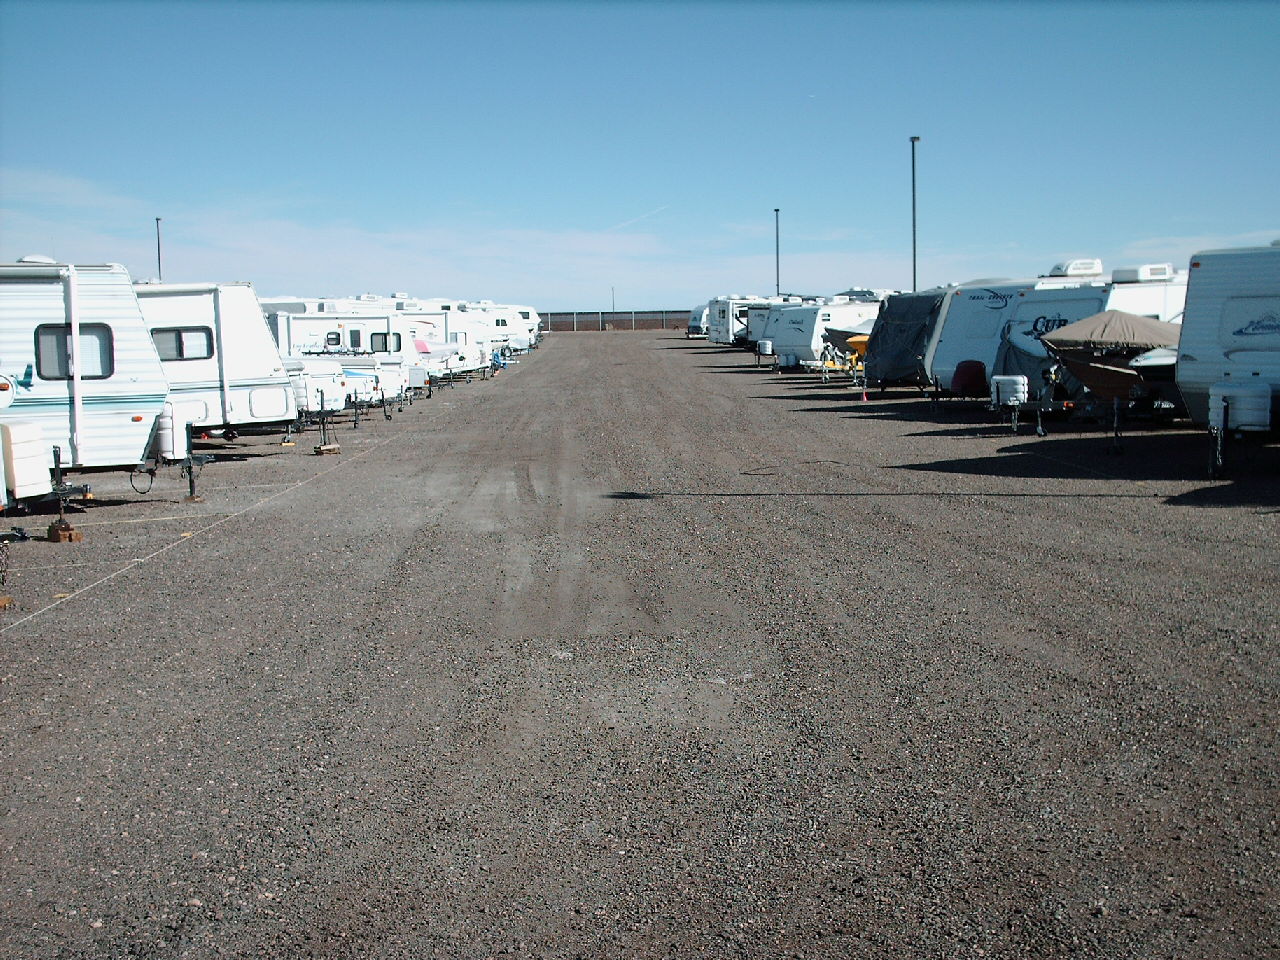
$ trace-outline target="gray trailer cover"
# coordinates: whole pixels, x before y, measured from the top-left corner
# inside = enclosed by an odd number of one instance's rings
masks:
[[[938,321],[940,308],[946,295],[946,289],[935,288],[927,291],[890,295],[882,306],[869,339],[865,366],[867,381],[881,385],[898,384],[928,385],[923,360],[925,348]]]
[[[1043,356],[1021,349],[1007,337],[1003,337],[999,347],[991,374],[1001,376],[1022,375],[1027,377],[1029,389],[1032,397],[1038,396],[1047,383],[1048,372],[1057,362],[1053,356]],[[1058,372],[1058,384],[1054,394],[1056,399],[1080,399],[1085,389],[1074,375],[1064,369]]]

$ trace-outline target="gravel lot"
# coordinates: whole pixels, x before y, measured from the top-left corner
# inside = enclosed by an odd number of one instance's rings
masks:
[[[339,433],[341,456],[312,456],[313,433],[291,448],[264,437],[216,447],[243,460],[210,464],[199,478],[205,503],[187,504],[176,472],[140,498],[120,476],[93,478],[98,501],[77,518],[83,544],[14,543],[0,627],[4,810],[0,955],[16,958],[393,957],[980,957],[1233,958],[1280,956],[1278,698],[1280,450],[1252,450],[1230,481],[1207,481],[1205,440],[1190,431],[1135,431],[1115,457],[1101,433],[1012,434],[969,406],[941,410],[906,391],[864,401],[842,386],[757,369],[751,357],[665,332],[558,335],[512,370]],[[16,519],[35,533],[48,517]]]

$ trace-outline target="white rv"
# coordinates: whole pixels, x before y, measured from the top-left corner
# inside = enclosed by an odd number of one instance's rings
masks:
[[[488,300],[461,303],[458,307],[463,318],[472,322],[478,331],[486,330],[491,352],[506,357],[529,350],[536,341],[541,320],[531,308],[512,305],[498,304]]]
[[[329,354],[341,359],[349,374],[348,384],[353,399],[363,402],[401,397],[410,387],[410,373],[419,359],[410,332],[399,329],[377,297],[367,295],[357,298],[311,299],[264,298],[261,302],[270,329],[283,355]]]
[[[774,296],[757,303],[750,304],[747,309],[745,340],[748,347],[754,348],[760,340],[766,338],[765,332],[770,322],[771,312],[785,306],[801,305],[807,302],[812,305],[822,302],[819,298],[807,298],[797,295]]]
[[[139,282],[133,287],[170,386],[170,399],[178,425],[236,430],[249,426],[285,425],[298,417],[295,397],[279,351],[270,333],[250,283],[167,284]]]
[[[956,288],[925,349],[924,364],[929,381],[944,391],[958,388],[953,382],[957,367],[966,360],[982,363],[983,375],[1028,374],[1030,390],[1039,395],[1038,371],[1052,363],[1040,338],[1043,334],[1107,309],[1116,309],[1171,322],[1181,314],[1187,278],[1167,264],[1117,271],[1109,281],[1103,274],[1101,260],[1072,260],[1055,266],[1048,276],[1025,280],[966,283]]]
[[[311,355],[285,356],[283,362],[291,383],[297,408],[304,415],[334,414],[345,409],[349,392],[341,361],[334,356]]]
[[[782,305],[776,312],[770,311],[771,323],[766,323],[765,338],[771,340],[773,353],[783,358],[784,365],[793,365],[817,361],[821,357],[824,346],[823,334],[831,326],[854,333],[869,333],[879,312],[880,301],[868,299],[856,300],[842,296],[830,303],[803,305]]]
[[[708,342],[723,344],[744,343],[746,339],[748,311],[751,305],[766,303],[766,299],[756,296],[731,295],[716,298],[708,302]]]
[[[708,337],[708,305],[704,303],[694,308],[690,312],[686,333],[686,338],[691,339],[695,338],[704,339]]]
[[[137,301],[129,273],[122,265],[73,265],[56,263],[46,258],[28,257],[17,263],[0,264],[0,388],[11,397],[0,412],[5,442],[24,441],[24,455],[5,450],[8,471],[17,463],[30,467],[32,446],[37,460],[35,474],[53,463],[52,447],[59,446],[62,466],[75,469],[137,467],[157,452],[154,445],[170,388]]]
[[[537,310],[527,305],[510,304],[504,305],[506,309],[515,313],[510,322],[515,332],[512,334],[513,344],[518,338],[527,341],[527,345],[523,347],[515,346],[516,351],[528,350],[537,346],[542,337],[542,319]]]
[[[1203,251],[1190,258],[1190,277],[1176,369],[1176,381],[1194,423],[1218,427],[1224,398],[1230,411],[1230,430],[1272,430],[1280,411],[1280,245],[1273,246]]]

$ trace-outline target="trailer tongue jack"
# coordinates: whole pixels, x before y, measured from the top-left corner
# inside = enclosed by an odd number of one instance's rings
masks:
[[[59,515],[57,520],[50,524],[47,530],[47,539],[51,542],[81,542],[84,534],[73,527],[66,518],[66,504],[71,497],[88,495],[90,490],[89,485],[68,485],[64,481],[61,463],[61,447],[55,444],[52,449],[54,462],[54,479],[51,491],[44,499],[57,499],[59,507]]]

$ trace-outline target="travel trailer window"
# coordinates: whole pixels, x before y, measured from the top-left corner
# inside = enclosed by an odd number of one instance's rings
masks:
[[[361,346],[361,331],[357,329],[348,330],[349,345],[351,349],[359,349]]]
[[[191,327],[187,328],[157,328],[152,331],[152,338],[161,360],[165,361],[210,359],[213,355],[213,333],[210,327]]]
[[[341,346],[341,334],[336,331],[331,331],[326,334],[325,341],[326,346]]]
[[[495,326],[502,327],[507,327],[507,320],[504,318],[496,318],[495,322]]]
[[[39,377],[48,380],[71,380],[70,357],[71,324],[45,324],[36,327],[36,369]],[[111,327],[105,324],[90,323],[79,325],[80,337],[81,379],[107,379],[114,373],[114,349]]]
[[[376,332],[371,334],[371,338],[370,349],[374,352],[400,352],[401,348],[401,335],[398,333],[382,333]]]
[[[522,319],[526,320],[530,319],[530,311],[519,311],[520,315]]]

